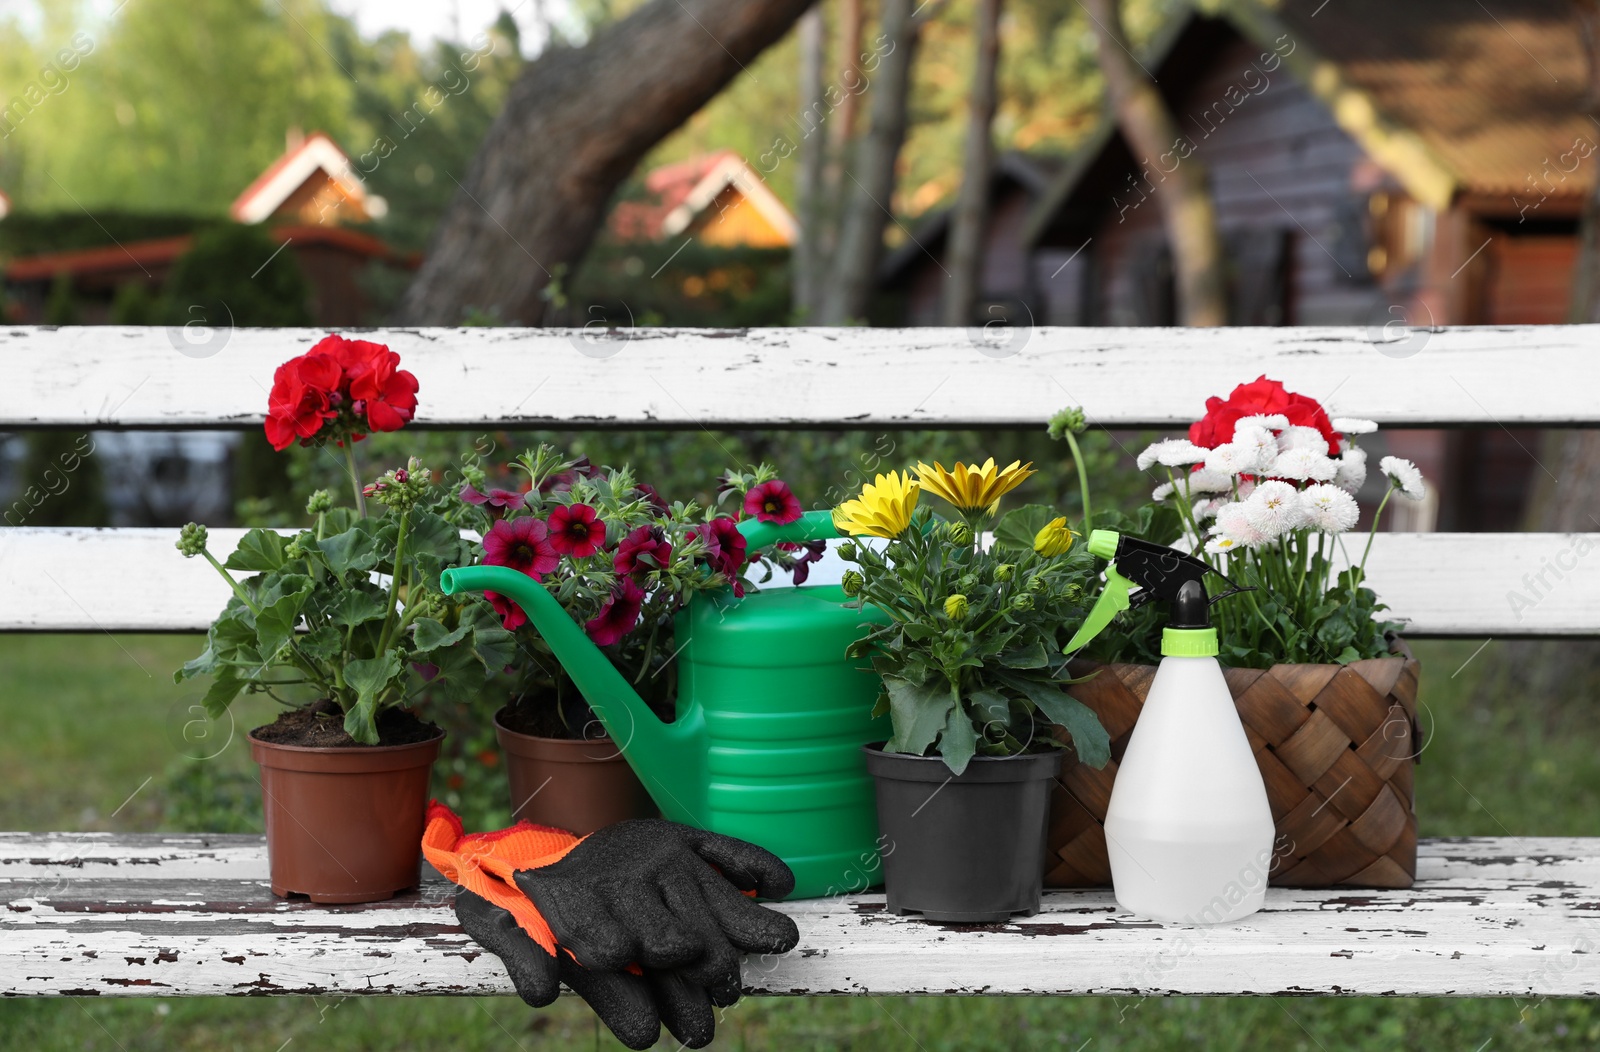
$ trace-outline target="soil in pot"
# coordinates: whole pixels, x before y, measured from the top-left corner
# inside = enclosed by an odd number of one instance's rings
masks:
[[[369,746],[354,742],[342,729],[342,714],[328,702],[282,714],[275,722],[250,732],[252,756],[260,766],[272,891],[279,896],[302,894],[319,903],[376,902],[417,886],[420,880],[420,844],[432,765],[444,732],[404,711],[390,710],[378,716],[379,745]]]
[[[868,769],[875,780],[888,908],[895,913],[919,913],[925,920],[961,923],[1001,923],[1018,913],[1031,916],[1039,911],[1044,865],[1050,791],[1063,759],[1059,750],[1011,757],[975,757],[961,776],[952,775],[941,758],[884,753],[880,744],[864,746]]]
[[[514,818],[585,835],[625,819],[655,816],[657,809],[615,742],[607,736],[597,720],[591,720],[585,728],[591,736],[579,738],[564,735],[565,728],[552,706],[522,705],[503,708],[495,717],[496,734],[504,757]]]

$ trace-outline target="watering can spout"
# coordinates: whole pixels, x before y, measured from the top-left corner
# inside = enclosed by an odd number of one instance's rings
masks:
[[[627,681],[543,585],[511,567],[482,565],[447,569],[440,574],[443,594],[490,591],[508,596],[524,611],[657,802],[676,799],[684,810],[691,810],[705,780],[700,770],[706,759],[704,718],[698,709],[680,709],[679,719],[670,725],[661,721]]]

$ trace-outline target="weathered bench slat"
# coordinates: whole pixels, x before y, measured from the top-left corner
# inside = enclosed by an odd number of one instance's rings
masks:
[[[1368,566],[1372,584],[1396,614],[1412,618],[1409,635],[1470,637],[1600,635],[1600,605],[1593,603],[1600,581],[1600,534],[1379,534]],[[228,600],[227,587],[203,560],[184,560],[173,548],[176,529],[82,529],[22,528],[0,531],[0,631],[204,631]],[[236,545],[239,530],[211,530],[211,547],[220,557]],[[827,562],[813,571],[813,581],[830,580]],[[1346,542],[1357,559],[1361,542],[1352,535]]]
[[[1082,405],[1095,423],[1115,427],[1172,427],[1192,420],[1207,398],[1263,373],[1321,400],[1336,414],[1367,416],[1389,425],[1593,425],[1600,375],[1598,326],[1443,328],[1406,358],[1411,343],[1388,344],[1363,327],[1206,329],[1048,328],[1012,332],[1016,345],[996,346],[974,331],[950,328],[898,329],[617,330],[614,335],[514,328],[380,330],[371,336],[390,345],[422,382],[417,426],[474,428],[563,424],[594,427],[807,426],[879,427],[1036,426],[1062,405]],[[275,368],[325,334],[320,330],[235,330],[209,356],[164,328],[18,328],[0,331],[0,355],[10,379],[0,394],[0,428],[29,426],[185,428],[259,425]]]
[[[872,993],[1525,995],[1596,996],[1600,987],[1600,838],[1461,838],[1422,842],[1417,887],[1403,891],[1273,889],[1266,910],[1237,927],[1201,928],[1154,924],[1122,912],[1107,891],[1050,893],[1040,916],[995,926],[932,925],[889,915],[879,894],[781,904],[802,929],[799,949],[781,957],[746,959],[745,980],[752,992],[777,994]],[[449,885],[434,878],[417,894],[371,906],[333,907],[275,900],[265,885],[265,856],[260,837],[4,834],[0,844],[0,995],[498,994],[511,992],[497,961],[459,932],[448,904]]]

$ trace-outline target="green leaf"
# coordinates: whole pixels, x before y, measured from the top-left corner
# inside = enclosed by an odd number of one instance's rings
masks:
[[[245,684],[243,680],[237,677],[231,669],[226,669],[218,675],[202,699],[202,703],[210,717],[214,719],[219,717],[226,711]]]
[[[513,663],[517,656],[518,646],[513,635],[502,627],[498,616],[486,602],[474,604],[471,608],[472,641],[471,647],[474,654],[489,673],[496,673]],[[463,612],[463,621],[468,620],[468,614]]]
[[[1015,508],[1000,518],[994,528],[994,544],[998,547],[1032,552],[1035,537],[1040,529],[1059,516],[1050,506],[1031,504]]]
[[[1068,730],[1078,755],[1084,763],[1096,768],[1103,768],[1110,758],[1108,734],[1093,711],[1082,703],[1054,687],[1022,676],[1004,675],[1004,681],[1027,696],[1048,720]]]
[[[247,531],[241,539],[235,551],[229,555],[224,565],[229,569],[256,572],[268,572],[280,569],[285,562],[284,551],[288,540],[271,530],[258,528]]]
[[[365,523],[359,523],[347,531],[326,537],[317,544],[332,570],[338,574],[369,571],[378,564],[378,554],[376,540]]]
[[[923,755],[945,726],[948,714],[956,703],[946,681],[916,682],[897,676],[883,676],[883,682],[889,697],[894,734],[885,751]]]
[[[1009,725],[1010,715],[1010,702],[1001,692],[993,690],[985,689],[972,692],[968,695],[967,700],[982,723],[986,725],[997,723]]]
[[[412,557],[424,553],[431,554],[441,559],[452,559],[459,554],[462,543],[459,529],[442,517],[417,509],[412,512],[408,522],[406,545],[407,556]]]
[[[1049,655],[1041,642],[1035,641],[1032,645],[1003,655],[998,660],[1001,665],[1008,668],[1031,669],[1048,667]]]
[[[473,625],[465,620],[454,630],[447,629],[439,620],[426,617],[420,617],[415,620],[414,644],[417,651],[430,651],[440,647],[451,646],[467,636],[473,629]]]
[[[262,598],[263,605],[256,617],[256,632],[262,656],[269,661],[293,636],[303,607],[313,588],[310,578],[300,575],[284,575],[264,591]]]
[[[390,650],[378,657],[351,661],[345,667],[345,683],[357,692],[357,703],[345,715],[345,730],[356,740],[365,744],[377,744],[378,738],[375,723],[379,698],[388,685],[402,670],[398,651]]]
[[[307,656],[314,660],[331,662],[342,652],[342,638],[338,629],[331,625],[325,625],[300,637],[298,644],[300,650]]]
[[[948,768],[956,775],[963,774],[976,749],[977,737],[971,720],[966,713],[964,706],[957,704],[950,709],[939,743],[940,753]]]
[[[384,592],[368,582],[361,582],[354,587],[343,591],[328,612],[329,619],[334,625],[351,626],[383,618],[387,612],[387,597]]]

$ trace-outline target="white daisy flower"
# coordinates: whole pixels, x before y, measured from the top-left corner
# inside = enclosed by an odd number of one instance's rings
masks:
[[[1172,495],[1177,489],[1171,481],[1161,484],[1154,489],[1151,494],[1151,501],[1159,503]]]
[[[1353,447],[1346,450],[1336,461],[1337,469],[1333,481],[1335,485],[1353,494],[1359,491],[1366,479],[1368,455],[1366,451],[1357,447]]]
[[[1227,493],[1232,491],[1232,478],[1227,474],[1207,468],[1201,468],[1190,473],[1184,481],[1184,488],[1189,495],[1212,493]]]
[[[1426,485],[1422,474],[1415,464],[1408,460],[1392,456],[1386,456],[1380,462],[1380,469],[1400,491],[1402,495],[1412,500],[1421,501],[1426,491]]]
[[[1251,451],[1254,459],[1253,469],[1256,473],[1270,474],[1274,462],[1278,454],[1277,438],[1265,428],[1249,426],[1251,427],[1236,427],[1231,444]]]
[[[1296,449],[1308,449],[1320,455],[1326,455],[1329,450],[1328,443],[1319,430],[1315,428],[1295,425],[1285,429],[1280,433],[1277,440],[1279,451],[1285,451]]]
[[[1331,422],[1333,429],[1346,435],[1356,435],[1373,433],[1378,430],[1378,424],[1370,419],[1340,417],[1333,418]]]
[[[1228,443],[1210,450],[1204,462],[1205,470],[1228,476],[1234,476],[1256,470],[1257,455],[1254,448]]]
[[[1288,482],[1273,480],[1261,483],[1242,505],[1246,519],[1269,540],[1300,526],[1299,492]]]
[[[1282,430],[1290,426],[1287,417],[1281,414],[1271,414],[1269,415],[1256,415],[1243,417],[1236,421],[1235,427],[1254,427],[1269,430]]]
[[[1359,509],[1354,497],[1343,489],[1334,484],[1318,484],[1309,487],[1300,493],[1301,511],[1306,523],[1323,533],[1334,534],[1343,533],[1354,527],[1359,516]]]
[[[1219,536],[1211,539],[1205,544],[1205,551],[1210,554],[1226,554],[1243,546],[1232,537],[1224,536]]]
[[[1216,513],[1216,521],[1210,529],[1214,537],[1230,539],[1238,546],[1255,548],[1270,539],[1247,516],[1244,504],[1240,502],[1229,502],[1219,508]]]
[[[1191,509],[1193,521],[1198,524],[1212,518],[1221,507],[1230,502],[1220,498],[1211,498],[1196,501]]]
[[[1325,455],[1306,448],[1298,448],[1285,451],[1278,456],[1271,470],[1272,475],[1279,478],[1299,480],[1311,480],[1321,482],[1331,481],[1337,473],[1337,464]]]
[[[1140,470],[1145,470],[1157,463],[1170,467],[1186,466],[1203,462],[1206,458],[1208,451],[1186,439],[1165,439],[1153,443],[1138,455],[1135,462]]]

